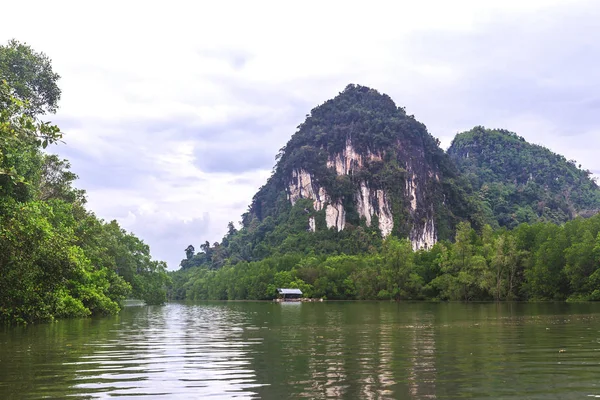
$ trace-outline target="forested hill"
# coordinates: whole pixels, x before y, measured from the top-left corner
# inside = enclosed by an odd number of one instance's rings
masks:
[[[325,254],[358,254],[370,251],[380,246],[382,239],[390,235],[408,239],[414,249],[431,248],[438,240],[451,239],[458,223],[465,220],[480,228],[484,218],[477,199],[470,194],[469,187],[449,158],[439,146],[439,141],[431,136],[424,125],[395,104],[390,97],[373,89],[358,85],[349,85],[334,98],[313,109],[277,156],[278,161],[270,178],[254,197],[247,213],[243,215],[243,226],[238,233],[232,225],[222,243],[203,245],[201,254],[188,253],[188,259],[181,262],[184,268],[203,264],[217,269],[227,262],[258,260],[274,254],[294,252]]]
[[[317,231],[319,219],[325,227],[339,231],[361,225],[378,229],[383,237],[392,233],[397,236],[409,238],[414,248],[431,247],[437,240],[451,237],[455,226],[461,220],[472,218],[477,214],[477,207],[470,199],[455,167],[439,145],[439,141],[429,134],[425,126],[402,108],[397,106],[389,96],[368,87],[350,84],[335,97],[313,109],[277,157],[278,161],[273,176],[254,197],[248,214],[244,215],[244,226],[250,226],[254,217],[261,221],[270,216],[275,217],[282,212],[281,203],[294,205],[300,199],[312,200],[315,213],[309,221],[310,230]]]
[[[25,323],[62,318],[116,313],[120,310],[120,301],[129,296],[145,299],[147,303],[159,304],[166,300],[166,285],[169,281],[165,263],[152,259],[149,247],[138,238],[122,229],[116,221],[108,222],[99,219],[85,207],[85,192],[72,186],[77,177],[71,170],[69,162],[43,152],[45,147],[60,143],[63,135],[59,128],[44,120],[44,115],[57,109],[61,92],[57,84],[59,76],[53,71],[49,57],[18,41],[10,41],[6,46],[0,46],[0,323]]]
[[[523,222],[531,223],[539,221],[561,223],[568,221],[577,216],[590,216],[600,210],[600,188],[590,176],[591,172],[580,169],[574,161],[552,152],[544,147],[527,142],[516,134],[505,130],[494,130],[476,127],[471,130],[457,135],[448,150],[449,155],[477,191],[484,204],[487,215],[500,226],[512,228]]]
[[[513,133],[475,128],[456,137],[447,155],[423,126],[386,96],[366,87],[350,85],[341,94],[314,109],[280,153],[271,179],[257,192],[238,232],[231,222],[222,243],[204,243],[197,254],[190,244],[180,270],[173,273],[170,295],[172,299],[273,299],[277,287],[299,287],[308,298],[349,299],[522,300],[600,300],[600,213],[588,219],[572,217],[593,213],[598,206],[598,188],[588,174],[570,162],[540,146],[531,145]]]

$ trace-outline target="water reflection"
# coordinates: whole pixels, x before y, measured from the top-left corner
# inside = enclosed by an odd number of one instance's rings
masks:
[[[119,317],[65,321],[46,325],[0,329],[0,399],[59,398],[73,397],[90,399],[120,396],[142,398],[207,398],[412,399],[575,399],[600,395],[600,304],[460,304],[345,302],[290,304],[235,302],[228,303],[172,304],[162,307],[127,307]]]
[[[93,341],[88,344],[92,352],[74,363],[78,368],[75,388],[77,392],[88,394],[92,397],[119,396],[189,398],[192,393],[194,398],[254,398],[258,395],[252,390],[259,385],[250,364],[249,348],[259,343],[260,339],[244,339],[244,330],[252,327],[245,322],[244,314],[223,306],[201,307],[186,307],[178,304],[167,307],[156,307],[140,308],[132,318],[118,326],[113,339]]]
[[[426,313],[424,314],[415,314],[413,318],[413,324],[411,328],[411,353],[410,360],[411,366],[409,370],[408,383],[410,396],[414,399],[436,399],[436,353],[434,323],[434,317],[432,313]]]

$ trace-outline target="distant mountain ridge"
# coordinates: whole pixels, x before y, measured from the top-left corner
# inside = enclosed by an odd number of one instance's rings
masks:
[[[521,223],[547,222],[562,223],[579,216],[591,216],[600,210],[600,189],[591,176],[591,172],[580,169],[574,160],[568,160],[544,147],[529,143],[515,133],[504,130],[476,127],[471,130],[457,135],[448,150],[450,157],[478,193],[488,216],[500,226],[511,228]]]

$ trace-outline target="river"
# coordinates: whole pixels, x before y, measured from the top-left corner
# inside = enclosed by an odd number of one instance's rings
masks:
[[[160,307],[126,307],[119,316],[64,321],[48,324],[0,328],[0,399],[66,398],[87,399],[121,397],[178,399],[199,398],[221,399],[242,398],[282,399],[286,398],[405,399],[577,399],[600,398],[600,304],[530,303],[439,303],[338,302],[280,304],[268,302],[206,302],[202,303],[173,303]]]

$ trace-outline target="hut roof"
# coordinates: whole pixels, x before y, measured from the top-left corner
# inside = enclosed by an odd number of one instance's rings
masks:
[[[302,291],[300,289],[294,288],[278,288],[277,290],[279,294],[284,294],[286,295],[291,294],[295,294],[302,295]]]

